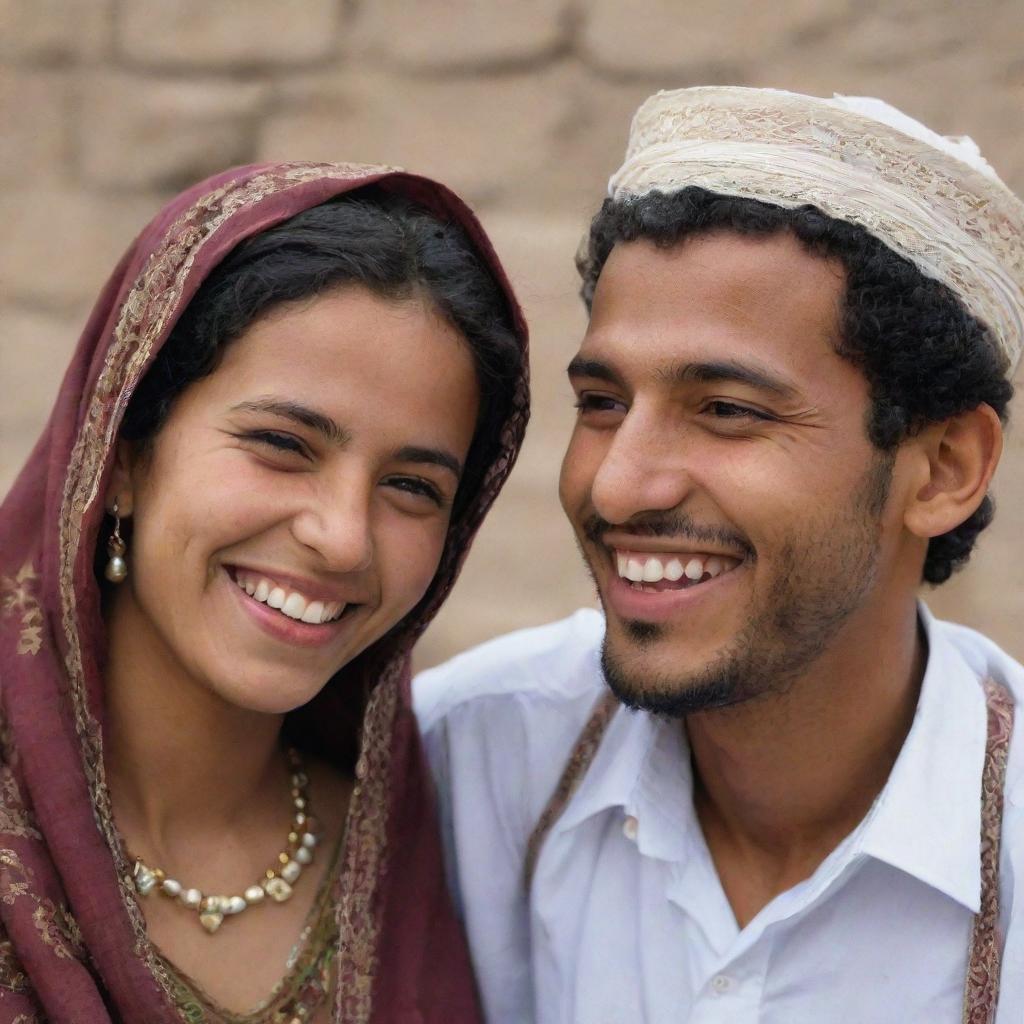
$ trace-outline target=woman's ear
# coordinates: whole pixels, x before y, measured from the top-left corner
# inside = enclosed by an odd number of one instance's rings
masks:
[[[133,468],[137,457],[137,446],[132,442],[121,439],[116,442],[114,465],[105,497],[105,509],[112,510],[116,500],[119,517],[127,517],[132,514],[134,502]]]
[[[941,535],[954,529],[971,516],[984,499],[1002,452],[1003,436],[1001,422],[992,408],[984,403],[975,408],[928,427],[915,439],[921,450],[921,478],[905,509],[904,524],[913,535],[925,539]]]

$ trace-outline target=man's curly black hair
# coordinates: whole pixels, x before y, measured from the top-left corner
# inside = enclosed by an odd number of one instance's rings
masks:
[[[926,426],[987,403],[1005,424],[1013,388],[1007,377],[1007,363],[985,325],[971,315],[948,287],[922,274],[910,261],[898,255],[862,227],[829,217],[811,205],[788,209],[751,199],[724,196],[692,185],[674,193],[653,192],[623,200],[607,199],[592,222],[588,245],[578,259],[584,300],[589,310],[598,278],[615,243],[644,239],[669,248],[689,237],[725,230],[749,236],[767,236],[788,230],[813,253],[841,261],[847,276],[838,353],[859,368],[869,382],[871,403],[865,432],[881,452],[893,453],[900,443]],[[988,494],[975,512],[957,528],[930,540],[922,574],[924,581],[939,585],[967,561],[978,535],[993,520],[994,504]]]

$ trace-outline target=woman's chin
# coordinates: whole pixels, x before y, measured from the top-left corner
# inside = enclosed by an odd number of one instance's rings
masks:
[[[263,678],[257,675],[249,675],[241,686],[238,677],[221,683],[209,682],[210,689],[225,703],[240,710],[264,715],[281,716],[312,701],[326,684],[326,680],[316,682],[310,681],[307,686],[292,676],[275,674]]]

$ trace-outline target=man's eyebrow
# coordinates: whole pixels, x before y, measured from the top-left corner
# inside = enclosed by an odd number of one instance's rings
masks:
[[[657,374],[664,379],[682,383],[688,382],[705,383],[728,382],[740,383],[783,399],[790,399],[796,397],[797,391],[796,387],[766,370],[743,363],[727,360],[684,364],[661,371]]]
[[[623,383],[620,375],[609,365],[600,361],[577,356],[572,359],[567,368],[567,373],[570,379],[579,378],[589,378],[601,380],[618,385]]]
[[[449,470],[456,478],[460,478],[463,468],[459,459],[448,450],[413,446],[407,446],[398,450],[394,456],[397,461],[404,462],[436,465]]]
[[[660,369],[655,373],[659,379],[674,383],[712,383],[726,381],[740,383],[785,399],[792,399],[798,394],[796,387],[767,370],[732,360],[689,363]],[[599,360],[588,359],[577,356],[570,362],[567,371],[570,378],[588,378],[602,380],[621,386],[623,382],[620,374],[609,365]]]
[[[266,413],[288,419],[317,431],[333,444],[344,445],[350,441],[350,433],[326,414],[293,401],[267,396],[242,402],[232,407],[232,411],[240,411]]]

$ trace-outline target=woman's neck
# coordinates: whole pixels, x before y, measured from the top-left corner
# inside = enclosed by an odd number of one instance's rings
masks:
[[[183,836],[222,831],[234,822],[250,822],[255,806],[274,808],[287,801],[286,758],[278,740],[284,716],[256,712],[234,706],[190,676],[151,630],[139,627],[137,605],[116,595],[108,614],[108,658],[106,672],[105,767],[119,826],[133,840],[155,850],[174,848]]]

